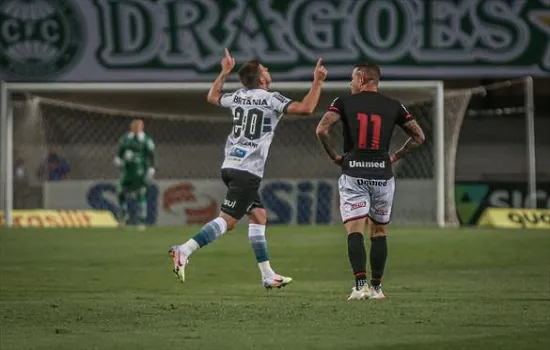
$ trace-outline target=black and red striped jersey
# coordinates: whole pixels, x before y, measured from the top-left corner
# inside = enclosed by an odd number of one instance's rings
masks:
[[[343,173],[354,177],[380,179],[390,179],[393,175],[391,163],[389,156],[390,143],[395,125],[401,126],[414,119],[403,104],[398,101],[377,92],[365,91],[358,93],[336,98],[328,110],[339,114],[343,125],[344,152],[346,155],[342,164]]]

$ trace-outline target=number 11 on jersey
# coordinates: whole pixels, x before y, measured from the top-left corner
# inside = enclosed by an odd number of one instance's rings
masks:
[[[370,149],[377,150],[379,149],[381,129],[381,116],[377,114],[370,115],[363,113],[357,113],[357,119],[359,122],[358,149]],[[372,129],[369,140],[369,129],[372,125]]]

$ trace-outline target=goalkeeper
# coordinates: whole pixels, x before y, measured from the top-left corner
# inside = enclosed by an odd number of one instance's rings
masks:
[[[129,196],[137,196],[137,208],[139,219],[139,228],[145,228],[145,223],[147,210],[146,203],[146,197],[147,185],[152,179],[155,173],[155,145],[153,141],[144,131],[144,121],[139,119],[131,121],[130,128],[130,132],[126,133],[120,140],[117,156],[115,158],[115,163],[121,171],[119,184],[120,188],[118,195],[118,202],[120,209],[119,224],[126,225],[128,218],[128,213],[127,200]]]

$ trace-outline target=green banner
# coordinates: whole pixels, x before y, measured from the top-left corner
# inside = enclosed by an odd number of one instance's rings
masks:
[[[462,225],[475,225],[479,219],[484,210],[489,207],[512,208],[527,208],[529,201],[527,184],[523,182],[457,182],[455,185],[455,196],[457,215]],[[550,182],[537,183],[536,200],[538,208],[550,208]]]
[[[275,77],[289,79],[309,78],[315,61],[323,56],[331,78],[348,78],[350,67],[360,61],[373,61],[380,64],[386,77],[404,78],[506,76],[530,75],[550,77],[550,0],[306,0],[2,0],[0,4],[0,77],[39,78],[70,80],[210,80],[219,69],[219,62],[224,48],[228,47],[239,62],[252,58],[263,60]]]

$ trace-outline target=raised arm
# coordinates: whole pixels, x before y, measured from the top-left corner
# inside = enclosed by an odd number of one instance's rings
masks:
[[[390,156],[391,161],[394,162],[404,157],[414,149],[418,147],[423,144],[425,140],[425,136],[423,131],[417,121],[413,119],[407,122],[402,125],[403,130],[410,136],[400,149]]]
[[[286,111],[287,114],[305,115],[309,115],[313,114],[318,103],[322,89],[323,83],[326,78],[327,74],[327,70],[323,65],[323,60],[319,59],[316,65],[314,72],[314,79],[311,87],[309,91],[304,97],[301,101],[293,101],[288,107]]]
[[[333,124],[340,120],[340,116],[337,112],[329,111],[324,114],[324,115],[318,124],[316,131],[317,137],[330,159],[336,164],[340,164],[342,160],[342,156],[337,153],[332,146],[330,140],[330,131]]]
[[[220,99],[222,95],[223,84],[234,67],[236,63],[234,58],[230,54],[228,49],[226,47],[225,52],[225,56],[221,62],[222,70],[214,82],[208,93],[207,97],[207,101],[212,104],[219,106],[220,104]]]

